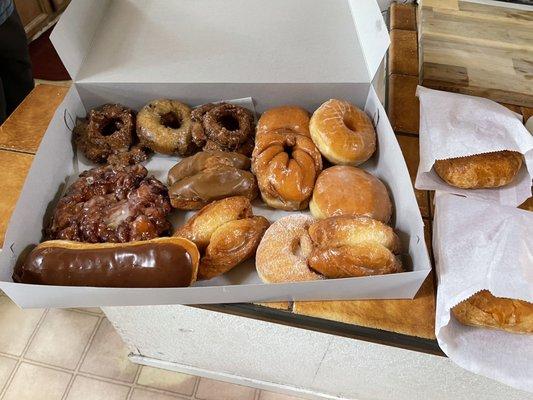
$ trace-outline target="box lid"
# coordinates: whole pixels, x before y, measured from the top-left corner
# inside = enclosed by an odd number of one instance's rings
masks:
[[[181,0],[177,1],[149,0],[74,0],[63,14],[52,34],[51,39],[68,72],[76,82],[117,82],[140,83],[162,82],[207,83],[354,83],[371,82],[390,43],[389,36],[376,0]]]

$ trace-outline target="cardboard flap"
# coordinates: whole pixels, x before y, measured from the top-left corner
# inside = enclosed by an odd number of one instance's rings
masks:
[[[65,11],[51,34],[50,39],[59,56],[72,79],[75,80],[80,69],[90,49],[92,41],[102,19],[112,0],[93,0],[89,1],[81,0],[76,1],[72,1]]]
[[[222,1],[202,0],[183,0],[171,2],[151,0],[100,0],[96,2],[74,0],[54,33],[54,45],[75,81],[86,83],[243,83],[370,83],[389,44],[389,37],[376,0],[226,0]]]

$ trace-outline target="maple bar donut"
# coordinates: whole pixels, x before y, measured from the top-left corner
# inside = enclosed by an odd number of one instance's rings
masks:
[[[192,113],[192,118],[194,122],[201,124],[202,129],[194,133],[194,140],[196,145],[206,150],[215,150],[235,152],[250,156],[253,149],[253,141],[255,129],[254,122],[254,117],[251,111],[243,107],[237,105],[226,103],[219,103],[215,104],[209,103],[195,109]]]
[[[168,183],[170,200],[173,207],[184,210],[199,209],[213,201],[232,196],[244,196],[251,200],[255,199],[258,195],[258,189],[255,177],[249,170],[251,162],[249,158],[241,154],[230,152],[215,151],[211,152],[203,151],[183,159],[168,172]]]
[[[183,157],[193,154],[199,150],[192,137],[201,129],[201,125],[191,120],[191,110],[189,106],[176,100],[161,99],[159,100],[154,100],[142,108],[137,117],[137,133],[142,144],[158,153],[167,154],[177,154]]]
[[[512,151],[501,151],[441,160],[436,160],[434,166],[436,173],[447,183],[453,186],[465,189],[495,188],[507,185],[513,181],[521,167],[523,162],[523,157],[520,153]]]
[[[308,267],[307,260],[313,250],[312,241],[308,232],[309,227],[315,220],[310,216],[302,214],[294,214],[282,218],[274,222],[266,231],[257,249],[256,256],[256,266],[257,272],[261,280],[266,283],[295,282],[325,279],[323,275],[315,272]]]
[[[261,115],[256,128],[256,136],[260,135],[264,133],[280,130],[290,131],[296,133],[307,136],[310,136],[309,129],[310,116],[306,109],[295,106],[282,106],[267,110]]]
[[[376,134],[372,122],[365,112],[346,101],[331,99],[320,106],[313,114],[310,121],[310,133],[314,142],[324,157],[334,164],[347,165],[358,165],[368,160],[376,150]]]
[[[320,219],[341,215],[366,216],[386,223],[390,220],[392,212],[392,203],[385,185],[376,177],[360,168],[348,166],[334,166],[324,170],[317,178],[310,204],[310,211],[315,218]]]
[[[252,158],[252,170],[256,175],[261,195],[266,204],[274,208],[286,210],[301,210],[307,208],[315,183],[316,178],[322,169],[322,159],[320,153],[310,138],[290,131],[277,130],[277,131],[264,133],[256,137],[256,142]]]
[[[86,119],[79,120],[73,131],[76,143],[87,159],[96,163],[122,163],[127,164],[140,162],[146,160],[147,155],[142,146],[138,146],[138,141],[135,132],[135,126],[136,120],[134,111],[118,104],[107,104],[90,110]]]

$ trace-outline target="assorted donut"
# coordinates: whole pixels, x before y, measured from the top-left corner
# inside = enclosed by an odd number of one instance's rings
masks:
[[[254,114],[247,108],[228,103],[210,103],[194,108],[178,100],[158,99],[150,102],[138,112],[118,104],[107,104],[92,110],[75,126],[74,136],[78,149],[90,161],[102,165],[84,172],[69,186],[53,211],[51,221],[46,228],[46,239],[16,271],[13,278],[20,282],[47,284],[80,285],[86,276],[86,285],[142,287],[187,286],[199,279],[213,279],[254,257],[259,278],[268,283],[318,280],[395,273],[403,271],[399,238],[388,224],[393,214],[392,202],[385,184],[368,172],[355,166],[369,159],[376,149],[376,134],[369,118],[362,110],[343,100],[328,100],[312,114],[300,107],[291,105],[273,108],[263,113],[256,124]],[[176,164],[168,171],[166,185],[153,177],[142,164],[153,152],[176,157]],[[264,207],[256,199],[259,212],[268,208],[301,212],[288,215],[271,223],[263,216],[254,214],[252,203],[260,194]],[[175,210],[200,210],[175,230],[170,221]],[[57,263],[67,275],[63,278],[54,267]],[[113,266],[113,273],[106,274],[106,266]],[[142,269],[138,261],[152,269]]]

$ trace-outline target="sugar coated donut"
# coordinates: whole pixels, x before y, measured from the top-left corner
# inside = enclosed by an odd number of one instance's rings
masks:
[[[305,109],[295,106],[283,106],[266,110],[261,116],[258,122],[255,134],[260,135],[264,133],[275,131],[281,129],[287,131],[287,130],[301,135],[310,136],[309,127],[310,115]]]
[[[358,165],[368,160],[376,150],[376,136],[374,128],[370,119],[365,112],[346,101],[333,99],[324,103],[313,113],[310,123],[310,133],[314,142],[324,157],[334,164],[349,165]]]
[[[142,144],[156,152],[166,154],[177,154],[181,156],[187,156],[193,154],[199,150],[193,139],[195,132],[202,127],[191,120],[191,110],[189,106],[176,100],[160,99],[162,100],[154,100],[142,108],[137,117],[137,132]]]
[[[312,242],[308,232],[309,226],[315,221],[312,217],[302,214],[294,214],[282,218],[273,223],[266,231],[257,249],[256,256],[256,269],[261,280],[266,283],[274,283],[316,280],[324,279],[323,276],[312,271],[307,264],[307,259],[313,249]]]

